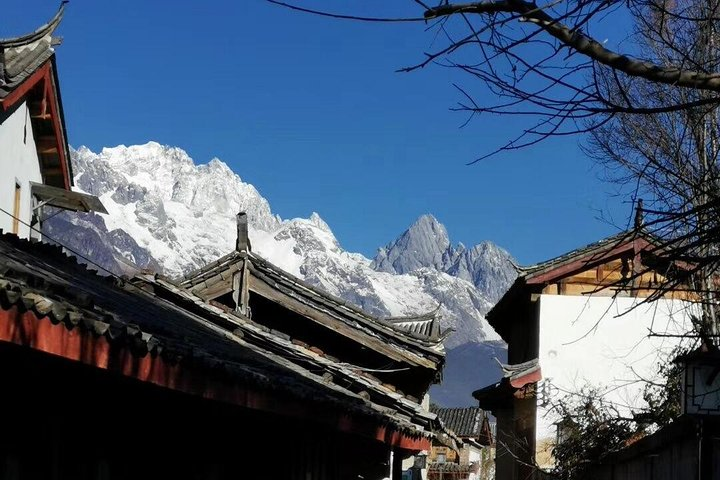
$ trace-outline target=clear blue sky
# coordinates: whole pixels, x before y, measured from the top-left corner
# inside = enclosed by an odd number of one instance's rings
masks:
[[[631,207],[610,195],[614,188],[598,180],[598,169],[577,149],[577,137],[554,141],[466,166],[468,162],[518,133],[516,120],[504,117],[483,117],[460,130],[464,116],[448,111],[459,99],[450,82],[467,80],[439,67],[406,75],[394,71],[421,58],[433,39],[419,24],[369,24],[327,19],[292,12],[259,0],[190,2],[133,0],[120,2],[72,0],[58,33],[65,41],[56,51],[70,144],[98,150],[105,146],[142,143],[153,140],[185,149],[200,164],[218,156],[246,181],[255,185],[281,217],[309,216],[315,210],[330,224],[344,248],[373,256],[375,249],[393,239],[419,215],[430,212],[447,226],[452,239],[469,245],[489,239],[509,250],[522,264],[543,260],[615,232],[614,226],[597,218],[601,211],[615,216],[615,223],[623,225]],[[3,0],[0,38],[31,31],[55,14],[59,1]],[[392,2],[367,0],[368,8]]]

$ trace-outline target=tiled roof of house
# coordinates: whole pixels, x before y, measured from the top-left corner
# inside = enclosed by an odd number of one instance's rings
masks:
[[[441,306],[439,305],[434,311],[419,315],[396,317],[386,317],[381,320],[391,325],[395,328],[401,330],[410,335],[415,334],[434,341],[442,341],[451,333],[451,329],[441,332],[440,328],[439,313]]]
[[[444,408],[433,406],[430,411],[437,414],[445,426],[457,434],[460,438],[479,438],[482,434],[482,426],[485,416],[485,412],[481,409],[477,407],[455,408]]]
[[[639,233],[631,231],[623,231],[616,234],[573,250],[559,256],[533,265],[520,267],[519,272],[521,277],[528,279],[547,271],[558,267],[584,257],[590,257],[589,261],[592,261],[592,255],[596,253],[601,254],[610,249],[628,242],[638,237]]]
[[[0,39],[0,99],[4,98],[51,58],[54,52],[52,46],[59,41],[51,36],[59,24],[64,13],[66,2],[63,2],[57,13],[49,22],[30,34],[19,37],[6,39]]]
[[[439,310],[414,317],[392,317],[385,319],[375,317],[352,304],[338,297],[317,288],[281,269],[255,253],[251,252],[246,255],[249,258],[252,272],[270,280],[273,284],[287,293],[302,298],[303,302],[331,313],[340,321],[361,326],[374,334],[383,336],[392,342],[399,342],[408,345],[412,345],[432,355],[444,355],[442,342],[451,331],[440,331],[439,320]],[[238,262],[244,261],[245,254],[235,251],[198,270],[190,273],[180,282],[180,286],[195,292],[198,288],[209,287],[211,282],[227,277],[227,272],[237,267]]]

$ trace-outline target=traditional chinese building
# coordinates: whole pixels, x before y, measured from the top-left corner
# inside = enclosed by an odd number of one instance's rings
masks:
[[[20,37],[0,40],[0,169],[3,173],[0,182],[0,230],[11,232],[26,238],[39,238],[44,205],[79,211],[97,211],[107,213],[96,197],[71,191],[73,180],[54,49],[60,40],[52,36],[64,15],[65,6],[65,1],[52,20],[32,33]]]
[[[424,409],[419,400],[442,366],[442,347],[430,336],[408,335],[390,323],[363,315],[352,307],[343,314],[329,311],[332,303],[342,311],[349,308],[300,283],[283,291],[324,301],[323,307],[306,305],[305,315],[281,310],[278,304],[270,320],[255,321],[265,311],[260,306],[252,316],[218,302],[210,302],[169,279],[150,273],[128,281],[91,272],[56,247],[6,234],[0,237],[0,373],[4,393],[0,406],[8,414],[0,443],[0,463],[11,478],[44,478],[88,475],[93,478],[141,478],[152,475],[203,478],[232,478],[248,472],[248,462],[274,478],[400,478],[401,459],[429,448],[442,426],[436,415]],[[322,312],[332,332],[343,332],[342,338],[333,333],[328,340],[309,329],[317,312]],[[251,272],[259,258],[240,255],[240,272]],[[234,284],[251,292],[252,275]],[[308,332],[286,327],[300,324],[308,328]],[[251,308],[265,300],[254,302],[252,295],[247,306]],[[384,349],[374,345],[382,337]],[[336,341],[343,349],[333,350]],[[272,291],[282,291],[279,283]]]

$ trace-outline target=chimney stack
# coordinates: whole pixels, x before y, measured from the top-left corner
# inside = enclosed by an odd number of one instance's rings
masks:
[[[240,252],[247,253],[250,251],[250,243],[248,235],[248,224],[247,215],[245,212],[241,212],[236,215],[237,227],[236,251]]]

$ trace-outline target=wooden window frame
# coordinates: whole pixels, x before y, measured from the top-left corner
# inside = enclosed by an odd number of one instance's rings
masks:
[[[13,209],[12,228],[12,233],[18,236],[19,232],[19,223],[22,192],[21,183],[17,180],[15,180],[14,199]]]

